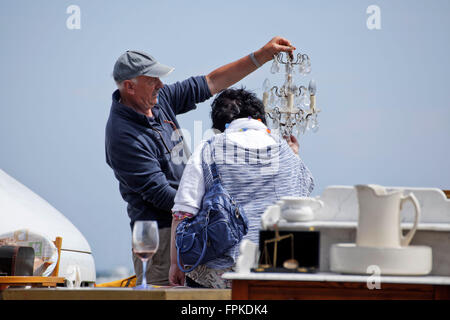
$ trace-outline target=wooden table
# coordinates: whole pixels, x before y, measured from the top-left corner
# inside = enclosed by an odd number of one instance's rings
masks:
[[[225,277],[232,280],[232,300],[239,300],[291,300],[340,300],[344,299],[363,300],[381,299],[386,300],[404,300],[409,299],[432,300],[450,300],[450,277],[428,276],[421,277],[397,276],[380,276],[379,288],[368,289],[368,276],[357,276],[321,273],[315,274],[274,274],[250,273],[246,274],[226,273]]]
[[[0,291],[10,286],[24,286],[29,285],[35,287],[55,287],[59,284],[64,284],[64,277],[58,277],[52,276],[48,277],[34,276],[0,276]]]
[[[7,300],[231,300],[231,289],[204,289],[182,288],[174,288],[146,290],[137,290],[130,288],[72,288],[58,287],[56,288],[32,288],[28,289],[22,288],[9,288],[0,292],[0,299]]]

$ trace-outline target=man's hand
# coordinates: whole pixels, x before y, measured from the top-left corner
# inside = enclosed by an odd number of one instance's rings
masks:
[[[288,144],[296,155],[298,155],[299,149],[299,145],[298,141],[295,136],[291,135],[290,137],[286,136],[283,136],[283,137],[287,142]]]
[[[185,275],[183,271],[181,271],[176,263],[174,264],[172,263],[169,270],[169,279],[170,285],[175,286],[184,286],[185,279]]]
[[[277,36],[272,39],[265,45],[262,48],[255,52],[255,57],[259,63],[263,64],[273,59],[274,55],[283,52],[288,52],[292,59],[293,56],[293,52],[296,48],[292,45],[290,41],[282,37]]]

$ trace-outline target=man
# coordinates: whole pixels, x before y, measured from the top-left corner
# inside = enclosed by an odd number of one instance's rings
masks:
[[[146,276],[149,283],[159,285],[169,285],[170,251],[171,213],[177,188],[183,172],[185,162],[179,160],[180,153],[183,149],[183,139],[178,133],[179,125],[175,116],[196,109],[196,104],[205,101],[215,94],[239,81],[265,63],[271,60],[276,53],[283,52],[291,54],[295,49],[287,39],[275,37],[257,51],[238,60],[218,68],[205,76],[192,77],[174,84],[164,85],[160,79],[172,72],[173,68],[161,64],[148,54],[138,51],[127,51],[119,57],[114,66],[113,76],[119,89],[113,93],[111,111],[106,127],[105,143],[107,164],[112,168],[119,183],[121,195],[128,204],[127,211],[131,220],[130,224],[132,229],[136,220],[157,220],[159,228],[160,247],[147,265]],[[133,252],[133,260],[138,284],[142,279],[142,264]]]

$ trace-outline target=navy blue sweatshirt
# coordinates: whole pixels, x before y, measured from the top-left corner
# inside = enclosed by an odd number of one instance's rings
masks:
[[[127,209],[132,228],[135,220],[157,220],[160,228],[170,227],[172,218],[171,209],[174,203],[174,199],[185,165],[183,161],[173,161],[172,157],[176,153],[182,156],[182,152],[178,153],[179,147],[183,144],[182,140],[174,131],[179,125],[175,115],[187,112],[196,108],[196,104],[211,98],[211,94],[204,76],[190,77],[184,81],[164,86],[158,93],[158,102],[152,109],[153,117],[148,117],[135,111],[131,108],[120,103],[120,93],[117,89],[112,96],[112,105],[105,133],[105,140],[106,162],[112,168],[117,179],[122,197],[128,204]]]

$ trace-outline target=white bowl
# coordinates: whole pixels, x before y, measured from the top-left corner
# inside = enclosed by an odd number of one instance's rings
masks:
[[[425,275],[430,273],[432,269],[432,248],[425,246],[410,246],[395,248],[367,247],[357,246],[353,243],[332,244],[330,251],[330,267],[331,271],[340,273],[361,274],[366,274],[371,273],[368,269],[369,266],[378,266],[382,275]]]

